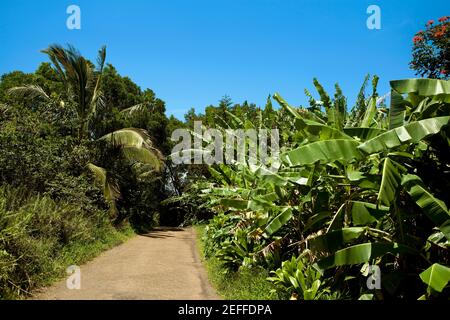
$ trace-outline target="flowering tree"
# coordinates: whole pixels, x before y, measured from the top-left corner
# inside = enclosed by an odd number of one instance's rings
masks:
[[[413,38],[413,58],[410,64],[411,68],[416,71],[416,75],[424,77],[442,79],[450,79],[450,16],[444,16],[439,19],[437,23],[433,20],[428,21],[425,30],[420,30]]]

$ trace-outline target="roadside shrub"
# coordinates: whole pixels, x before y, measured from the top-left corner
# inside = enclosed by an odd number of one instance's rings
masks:
[[[66,173],[62,172],[56,175],[52,180],[46,182],[45,187],[46,192],[43,194],[58,202],[62,201],[75,204],[86,214],[94,216],[99,209],[107,210],[107,204],[106,204],[102,193],[90,177],[82,176],[75,177]]]
[[[227,241],[231,241],[233,237],[233,230],[235,226],[241,219],[238,215],[228,215],[223,213],[219,213],[219,214],[213,217],[205,228],[203,237],[204,247],[204,251],[205,257],[209,258],[214,255],[222,248],[222,244]]]
[[[228,270],[237,271],[240,266],[247,267],[253,266],[254,262],[254,254],[263,248],[263,244],[249,234],[250,230],[246,229],[237,229],[234,233],[233,238],[225,240],[221,245],[223,247],[217,251],[216,256],[224,265]]]
[[[319,271],[315,270],[304,254],[297,257],[293,257],[289,260],[283,261],[281,268],[271,272],[272,276],[266,279],[275,284],[276,288],[272,291],[273,293],[277,292],[282,296],[287,294],[293,300],[330,300],[337,299],[339,296],[338,292],[331,293],[330,289],[326,285]]]
[[[46,195],[30,195],[26,191],[3,185],[0,189],[0,298],[8,298],[26,295],[34,288],[40,285],[45,284],[51,279],[56,279],[68,265],[60,265],[64,254],[71,246],[81,245],[86,248],[106,235],[114,232],[105,211],[92,209],[88,211],[79,206],[61,201],[57,202]],[[76,256],[72,261],[77,261]]]

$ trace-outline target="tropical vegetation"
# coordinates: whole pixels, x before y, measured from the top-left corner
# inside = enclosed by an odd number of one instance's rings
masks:
[[[127,77],[120,76],[112,65],[106,65],[106,48],[100,48],[96,66],[80,54],[75,48],[52,45],[44,51],[50,62],[42,63],[34,73],[13,72],[3,75],[0,84],[0,298],[26,297],[32,290],[63,275],[66,267],[72,264],[80,264],[105,249],[124,241],[135,231],[145,231],[158,223],[161,200],[173,194],[165,185],[170,173],[164,169],[164,154],[169,146],[165,138],[170,120],[165,115],[164,103],[149,89],[143,91]]]
[[[346,100],[338,84],[333,97],[326,93],[319,81],[314,80],[319,99],[307,92],[311,104],[307,107],[293,107],[278,94],[269,98],[265,110],[256,110],[257,117],[236,116],[232,111],[226,111],[227,118],[218,120],[220,130],[239,128],[278,128],[280,132],[281,159],[277,172],[268,172],[263,163],[251,166],[248,159],[234,165],[217,164],[208,168],[209,175],[191,185],[190,190],[180,201],[201,201],[203,206],[216,213],[204,230],[205,257],[213,257],[221,261],[226,272],[235,273],[246,268],[262,267],[272,274],[266,279],[275,285],[275,290],[294,299],[448,299],[450,218],[447,188],[450,182],[449,126],[450,114],[450,81],[430,79],[415,79],[391,81],[390,106],[385,105],[385,97],[380,97],[377,91],[378,78],[373,76],[371,93],[366,97],[365,89],[369,76],[365,80],[355,106],[348,111]],[[367,285],[369,280],[377,280],[370,270],[377,266],[380,270],[380,286],[375,288]],[[273,99],[281,106],[277,111],[272,108]]]
[[[276,299],[309,300],[353,299],[368,300],[448,300],[450,296],[450,216],[448,190],[450,183],[450,140],[449,17],[442,17],[437,24],[432,20],[414,38],[412,67],[421,78],[390,81],[390,93],[380,95],[377,76],[366,76],[354,104],[350,105],[338,83],[331,96],[317,79],[312,80],[317,94],[304,90],[309,103],[305,106],[293,106],[277,92],[268,97],[264,109],[250,102],[235,103],[226,95],[216,105],[208,105],[202,115],[189,109],[183,121],[165,115],[165,103],[150,89],[142,89],[107,62],[106,47],[100,48],[95,64],[71,46],[50,45],[43,53],[49,58],[32,73],[13,71],[0,77],[0,299],[25,298],[34,290],[62,276],[67,266],[87,261],[102,251],[126,240],[136,232],[147,232],[157,225],[196,225],[200,233],[200,248],[212,282],[220,294],[227,299]],[[250,129],[256,132],[278,132],[278,138],[267,143],[268,156],[248,154],[232,163],[196,164],[175,164],[171,134],[176,129],[192,130],[196,121],[202,121],[202,130],[213,128],[224,136],[236,136],[237,130]],[[254,142],[247,136],[240,145],[231,144],[232,155],[248,149]],[[205,156],[203,148],[191,150],[191,155]],[[212,142],[203,134],[201,148]],[[219,152],[231,147],[222,143]]]

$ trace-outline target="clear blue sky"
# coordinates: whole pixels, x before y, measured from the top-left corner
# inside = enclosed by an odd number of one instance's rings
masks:
[[[414,77],[408,67],[412,36],[429,20],[450,14],[449,0],[249,0],[108,0],[40,0],[0,0],[0,73],[16,70],[31,72],[47,57],[39,52],[51,43],[73,44],[87,57],[93,60],[100,45],[108,45],[108,61],[116,67],[122,75],[127,75],[142,88],[152,88],[167,104],[167,113],[181,118],[191,106],[202,112],[205,106],[216,103],[226,93],[237,103],[246,100],[263,105],[268,94],[278,92],[293,105],[305,104],[304,88],[312,89],[312,78],[317,77],[331,92],[335,81],[339,82],[349,100],[353,102],[366,72],[380,75],[380,93],[388,92],[389,80]],[[66,9],[71,3],[81,7],[82,30],[67,30],[66,25]],[[372,3],[381,7],[382,30],[369,30],[366,26],[366,9]]]

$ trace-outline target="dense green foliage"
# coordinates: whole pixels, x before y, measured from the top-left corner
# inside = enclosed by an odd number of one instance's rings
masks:
[[[415,79],[391,81],[390,106],[385,105],[387,96],[380,97],[377,91],[378,77],[373,77],[370,95],[366,93],[370,77],[366,78],[353,107],[349,109],[346,98],[338,84],[332,97],[315,78],[318,99],[306,90],[309,107],[293,107],[278,94],[269,97],[263,109],[246,101],[235,105],[227,95],[215,106],[207,106],[204,114],[196,114],[193,108],[186,114],[184,122],[165,115],[165,103],[150,89],[143,90],[106,62],[106,48],[100,48],[95,66],[74,48],[54,45],[43,51],[51,61],[41,64],[34,73],[12,72],[1,76],[0,84],[0,299],[21,297],[61,276],[68,265],[82,263],[104,249],[121,242],[135,231],[142,232],[157,224],[182,225],[208,220],[201,237],[201,249],[212,281],[222,296],[231,299],[295,299],[306,300],[329,299],[450,299],[450,217],[448,191],[450,184],[450,81],[441,80],[448,78],[448,17],[443,17],[436,26],[432,22],[415,39],[413,68],[421,75],[440,79]],[[280,154],[272,153],[268,160],[275,173],[248,155],[232,164],[175,165],[169,155],[176,142],[169,139],[173,130],[180,128],[192,129],[196,120],[202,121],[204,128],[214,128],[225,136],[235,129],[278,129]],[[375,267],[381,271],[381,287],[376,289],[367,284]],[[248,137],[233,152],[251,145]],[[274,142],[269,142],[269,150],[276,150]]]
[[[449,298],[448,276],[450,233],[450,217],[448,197],[450,154],[450,81],[422,79],[391,81],[391,102],[389,108],[384,105],[385,97],[379,97],[377,90],[378,77],[373,77],[371,95],[365,96],[366,79],[354,107],[348,111],[345,98],[337,84],[334,98],[328,95],[318,81],[313,80],[321,99],[317,100],[308,92],[310,107],[291,107],[278,93],[273,98],[282,108],[273,110],[270,97],[265,110],[255,110],[257,116],[238,115],[230,108],[224,113],[227,117],[216,120],[215,124],[222,123],[221,130],[241,128],[278,128],[280,132],[281,159],[277,173],[266,171],[260,162],[257,166],[248,164],[249,158],[232,165],[216,164],[208,168],[209,172],[190,186],[190,193],[184,194],[184,201],[198,204],[217,213],[205,230],[205,255],[219,260],[231,275],[249,268],[262,267],[272,273],[268,280],[276,285],[278,292],[296,299],[386,299]],[[381,289],[369,288],[366,283],[374,265],[381,270]]]
[[[2,75],[0,85],[0,298],[24,296],[33,289],[59,277],[70,264],[79,264],[102,250],[122,241],[132,230],[143,231],[159,223],[160,201],[174,193],[165,185],[170,176],[163,166],[163,153],[168,153],[167,126],[174,121],[166,118],[164,103],[149,89],[143,91],[127,77],[121,77],[112,65],[105,65],[106,49],[100,49],[97,68],[72,47],[65,48],[54,45],[44,51],[52,63],[42,63],[34,73],[13,72]]]
[[[212,255],[206,255],[210,243],[209,236],[205,236],[205,225],[198,225],[196,226],[199,243],[199,249],[202,254],[202,259],[205,265],[210,280],[214,288],[220,297],[227,300],[259,300],[280,299],[287,298],[281,294],[276,293],[275,286],[266,280],[269,275],[268,271],[261,267],[250,268],[246,268],[237,273],[230,273],[218,258]]]
[[[82,207],[82,201],[88,201],[85,196],[79,203],[75,201],[66,202],[53,200],[50,196],[36,195],[32,196],[22,189],[3,186],[0,190],[0,295],[1,299],[25,296],[38,286],[47,285],[64,275],[67,267],[74,264],[80,264],[90,259],[102,251],[120,243],[124,241],[134,233],[130,227],[115,228],[112,226],[108,217],[103,210],[91,208],[89,211]]]

